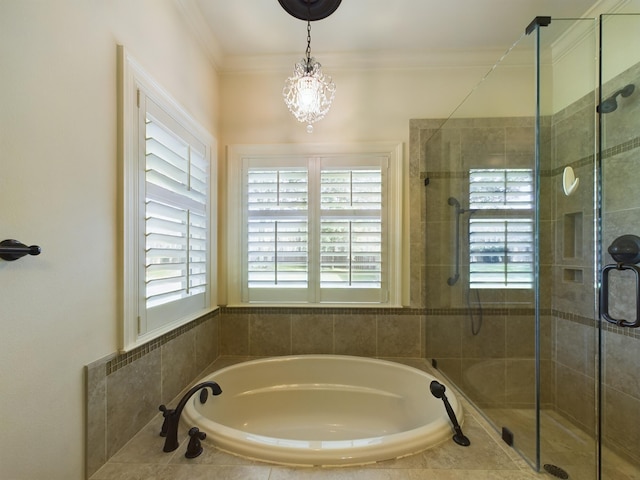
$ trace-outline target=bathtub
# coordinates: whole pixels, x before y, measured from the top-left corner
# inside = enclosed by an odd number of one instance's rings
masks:
[[[185,406],[183,417],[187,427],[197,426],[219,449],[256,460],[288,465],[358,465],[411,455],[452,437],[452,428],[442,401],[431,396],[429,386],[434,377],[417,369],[389,361],[351,356],[325,355],[302,355],[277,357],[250,361],[223,368],[202,379],[216,381],[222,389],[222,394],[215,397],[209,396],[204,404],[200,403],[200,395],[194,395]],[[448,397],[459,420],[463,419],[461,406],[453,392],[448,391]]]

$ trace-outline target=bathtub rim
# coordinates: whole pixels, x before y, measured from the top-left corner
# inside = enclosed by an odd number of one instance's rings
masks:
[[[300,441],[267,436],[244,431],[221,424],[195,411],[195,394],[187,404],[183,412],[183,422],[187,422],[188,426],[197,426],[207,434],[206,442],[225,452],[253,460],[287,466],[306,467],[318,466],[331,467],[364,465],[409,456],[430,448],[451,439],[453,434],[452,427],[443,405],[437,420],[411,429],[386,435],[350,440],[360,445],[352,445],[345,451],[344,443],[350,441]],[[338,360],[364,363],[370,366],[379,365],[400,370],[421,377],[426,381],[436,380],[442,383],[442,381],[430,373],[397,361],[386,359],[349,355],[319,354],[300,354],[254,358],[238,362],[210,372],[200,378],[198,382],[210,380],[216,381],[215,376],[242,368],[249,368],[254,365],[287,362],[298,360]],[[464,421],[463,407],[455,392],[449,388],[447,396],[461,425]],[[313,460],[309,461],[310,451],[313,451]]]

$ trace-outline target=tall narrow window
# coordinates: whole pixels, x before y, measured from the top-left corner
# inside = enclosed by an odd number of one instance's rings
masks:
[[[320,280],[321,288],[381,288],[382,284],[383,255],[382,246],[383,235],[382,228],[382,172],[380,168],[356,169],[327,169],[321,171],[320,268]]]
[[[232,165],[243,165],[238,169],[241,215],[228,214],[230,218],[244,218],[238,225],[241,238],[229,241],[232,251],[237,244],[241,262],[234,262],[234,257],[230,258],[230,278],[235,279],[239,303],[338,303],[389,303],[391,298],[397,299],[399,249],[392,247],[400,243],[393,233],[399,231],[398,214],[392,218],[388,212],[399,212],[398,190],[396,182],[397,172],[389,174],[392,154],[339,152],[331,155],[293,155],[254,154],[233,158]],[[233,300],[236,290],[232,289],[230,295]]]
[[[471,169],[470,173],[469,196],[469,209],[476,211],[469,217],[469,252],[470,284],[471,288],[533,288],[533,210],[534,206],[533,187],[533,174],[531,169]]]
[[[144,107],[145,154],[144,165],[144,185],[145,191],[144,218],[145,254],[144,267],[145,299],[144,312],[148,329],[153,329],[168,316],[205,308],[208,282],[209,223],[208,218],[209,178],[208,154],[206,145],[178,124],[158,105],[149,98],[144,98],[140,105]],[[162,306],[171,306],[170,313],[163,312]]]
[[[123,93],[123,153],[124,263],[123,348],[128,349],[143,343],[202,315],[211,309],[212,249],[212,219],[211,186],[212,138],[199,126],[121,50]]]
[[[247,234],[247,279],[249,288],[307,288],[309,279],[308,244],[308,173],[304,168],[250,168],[247,173],[247,213],[248,217]]]

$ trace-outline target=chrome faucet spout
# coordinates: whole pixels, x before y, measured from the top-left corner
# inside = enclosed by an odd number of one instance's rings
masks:
[[[177,437],[179,421],[182,411],[190,397],[200,390],[204,390],[201,393],[201,401],[203,404],[206,400],[206,395],[202,395],[206,392],[206,388],[210,388],[213,395],[218,395],[222,393],[220,386],[216,382],[208,381],[196,385],[189,390],[182,398],[175,409],[168,409],[164,404],[159,406],[159,410],[163,412],[164,421],[161,429],[160,436],[166,437],[165,443],[163,449],[164,452],[170,452],[176,450],[179,445]]]

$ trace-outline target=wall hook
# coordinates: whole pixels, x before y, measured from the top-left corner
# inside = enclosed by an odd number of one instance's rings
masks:
[[[562,180],[564,195],[569,196],[575,192],[579,184],[579,178],[576,177],[573,168],[569,166],[564,168]]]
[[[42,252],[40,246],[34,245],[28,246],[16,240],[10,239],[0,241],[0,258],[7,261],[14,261],[26,255],[38,255]]]

